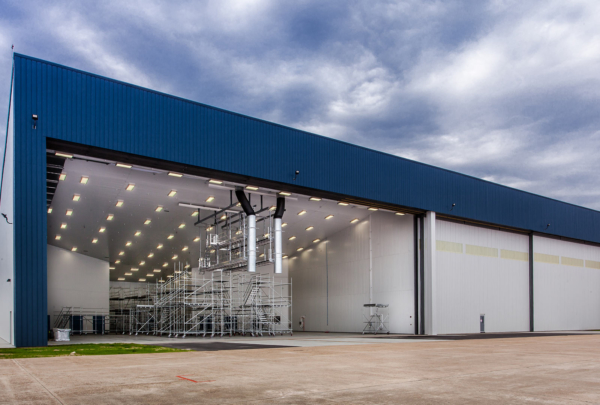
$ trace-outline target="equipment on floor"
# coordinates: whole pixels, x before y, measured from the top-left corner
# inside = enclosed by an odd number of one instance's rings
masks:
[[[365,326],[362,333],[365,334],[388,334],[390,333],[386,324],[388,318],[387,309],[389,306],[389,304],[380,304],[370,303],[362,305],[364,308],[368,308],[368,315],[363,314],[365,321]]]

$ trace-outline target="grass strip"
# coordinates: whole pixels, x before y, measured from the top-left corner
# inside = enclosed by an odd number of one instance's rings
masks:
[[[47,357],[70,356],[101,355],[132,354],[159,353],[177,352],[190,351],[159,346],[136,344],[76,344],[74,345],[61,345],[42,347],[14,348],[15,349],[0,349],[0,359],[9,359]]]

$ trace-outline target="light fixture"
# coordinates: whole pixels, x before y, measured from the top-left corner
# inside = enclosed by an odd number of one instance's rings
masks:
[[[402,216],[406,215],[404,214],[406,213],[396,212],[395,215]]]
[[[174,255],[172,258],[172,260],[176,260],[178,257],[178,255]]]
[[[153,272],[157,273],[161,272],[161,269],[154,269]]]
[[[312,201],[321,201],[321,198],[315,197],[310,197],[309,200]]]
[[[280,190],[279,195],[284,196],[291,196],[291,193],[283,191],[281,191]]]
[[[335,216],[331,214],[325,217],[326,220],[330,219],[334,217]]]
[[[133,274],[130,272],[125,273],[126,276],[130,276]]]
[[[157,247],[157,249],[162,249],[163,245],[161,244],[160,243]]]
[[[199,242],[200,241],[200,237],[195,237],[197,238],[194,238],[193,242]]]
[[[171,176],[180,178],[184,175],[177,173],[173,172],[169,172],[168,175]]]
[[[62,223],[60,227],[61,229],[65,229],[67,228],[67,224],[66,223]]]
[[[168,197],[174,197],[176,195],[177,191],[176,190],[172,190],[168,193]]]
[[[316,238],[318,239],[313,240],[313,243],[317,243],[320,242],[320,239]]]
[[[303,250],[303,248],[301,247],[296,250],[299,251],[299,252]]]
[[[115,267],[114,266],[110,266],[109,269],[110,270],[115,270]]]
[[[287,239],[289,240],[293,240],[297,238],[294,236],[292,236]]]
[[[310,226],[306,228],[306,231],[310,231],[315,228],[312,226]]]
[[[211,249],[210,252],[211,253],[215,253],[215,249]]]
[[[116,204],[116,207],[121,207],[123,204],[123,200],[118,200]]]
[[[166,282],[162,279],[161,279],[157,282],[162,283]]]
[[[272,211],[276,210],[276,206],[272,206],[268,209],[271,211]]]
[[[80,195],[78,194],[74,194],[72,200],[76,202],[80,200]]]
[[[206,200],[206,202],[211,202],[216,198],[213,196],[209,196]]]
[[[97,238],[93,238],[92,243],[95,244],[99,241],[98,240]]]
[[[378,211],[378,208],[373,207],[369,207],[368,210],[371,211]]]
[[[268,238],[269,237],[269,233],[265,233],[263,236],[263,237]]]
[[[66,180],[66,173],[61,173],[59,176],[59,180],[62,181]]]
[[[125,253],[126,252],[123,251],[119,252],[119,256],[123,256]]]
[[[73,210],[71,209],[67,209],[66,211],[66,215],[69,216],[71,216],[73,214]]]
[[[60,235],[56,235],[55,238],[55,240],[60,240],[61,238],[61,236]]]
[[[180,229],[185,227],[185,223],[181,223],[179,226]]]
[[[139,230],[135,232],[134,236],[138,237],[139,236],[141,235],[141,230],[140,232]]]
[[[73,156],[73,155],[65,153],[59,152],[55,152],[55,156],[58,156],[68,158],[72,158]]]
[[[351,223],[355,223],[359,221],[359,219],[357,218],[354,219],[349,222]]]
[[[142,261],[138,264],[141,266],[145,265],[145,261]]]
[[[72,249],[70,249],[74,252],[77,251],[77,247],[72,247]]]
[[[150,273],[145,276],[147,277],[154,277],[154,274]]]
[[[99,233],[104,233],[106,229],[105,227],[100,227],[99,229]]]
[[[189,268],[192,266],[189,264],[187,264],[183,267],[185,268]]]
[[[117,168],[118,167],[125,168],[132,168],[132,166],[127,164],[120,163],[116,163]]]
[[[105,219],[108,221],[112,221],[114,217],[114,215],[112,214],[108,214],[107,218]]]
[[[152,220],[148,219],[146,221],[145,219],[144,225],[147,225],[151,223],[151,221]]]
[[[174,236],[175,235],[171,234],[167,237],[168,240],[169,238],[169,240],[174,238]]]
[[[126,279],[124,278],[118,278],[118,281],[123,281]]]
[[[283,259],[287,259],[288,257],[289,256],[285,255],[281,258]]]
[[[184,246],[182,249],[182,251],[187,251],[188,250],[188,246]]]
[[[80,180],[80,183],[83,184],[87,184],[89,180],[89,177],[85,176],[82,176]]]
[[[259,189],[259,187],[253,186],[246,186],[246,189],[249,190],[255,191]]]
[[[211,225],[208,229],[207,227],[207,232],[210,232],[213,228]]]
[[[163,209],[163,207],[159,205],[155,210],[155,212],[161,212]]]
[[[151,258],[154,256],[154,253],[151,252],[151,253],[146,257]]]
[[[145,278],[141,278],[140,277],[139,282],[144,282],[147,280]]]
[[[135,185],[133,184],[129,184],[126,186],[126,190],[128,191],[132,191],[134,189]]]
[[[301,216],[307,213],[305,212],[307,211],[303,210],[301,211],[297,214],[297,215]]]
[[[259,257],[263,257],[266,255],[263,253],[259,255]]]
[[[121,262],[121,260],[117,260],[116,259],[115,264],[120,264]]]
[[[194,211],[191,215],[193,217],[197,216],[198,215],[198,211]]]
[[[227,219],[227,215],[225,214],[224,214],[219,218],[222,220],[226,220]]]
[[[173,278],[173,275],[168,275],[167,278]]]
[[[132,244],[132,242],[131,241],[127,241],[126,244],[126,246],[131,246]]]
[[[137,268],[131,268],[131,271],[136,272],[140,270]]]
[[[168,265],[168,264],[166,261],[163,265],[163,267],[167,267]]]
[[[347,206],[350,204],[343,202],[338,202],[338,205],[343,206]]]
[[[211,179],[210,178],[209,183],[220,185],[223,183],[222,181],[213,179]]]
[[[237,230],[236,233],[236,235],[238,235],[242,233],[242,230]]]
[[[52,213],[52,207],[48,208],[48,212],[47,210],[48,214],[50,214]]]
[[[240,201],[239,203],[238,201],[235,206],[238,207],[242,206],[241,205]]]

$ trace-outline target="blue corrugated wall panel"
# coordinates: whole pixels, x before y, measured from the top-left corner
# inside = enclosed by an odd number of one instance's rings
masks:
[[[15,185],[16,342],[19,346],[46,345],[46,219],[45,196],[45,141],[47,137],[149,157],[291,184],[294,171],[299,169],[301,174],[293,184],[336,193],[447,214],[469,219],[600,243],[600,212],[572,205],[338,141],[196,103],[17,54],[15,58]],[[37,130],[32,129],[31,114],[39,114]]]

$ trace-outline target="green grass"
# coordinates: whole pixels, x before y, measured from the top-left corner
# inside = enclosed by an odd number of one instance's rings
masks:
[[[75,345],[62,345],[42,347],[21,348],[9,349],[0,349],[0,359],[30,358],[39,357],[73,356],[92,355],[104,355],[127,354],[179,352],[188,351],[186,350],[175,349],[166,347],[137,344],[77,344]]]

